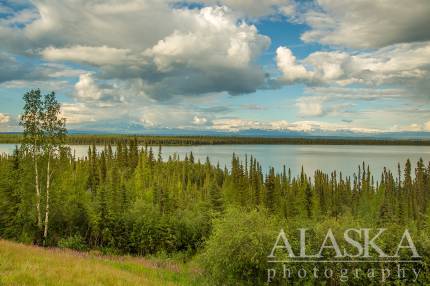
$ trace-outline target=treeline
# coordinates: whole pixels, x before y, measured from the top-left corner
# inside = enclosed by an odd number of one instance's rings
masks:
[[[233,144],[273,144],[316,145],[387,145],[424,146],[430,146],[430,140],[408,139],[381,139],[359,138],[320,138],[316,137],[312,138],[296,138],[274,137],[252,137],[230,136],[161,136],[139,135],[102,134],[98,135],[92,135],[72,134],[66,137],[66,144],[86,145],[90,145],[94,144],[98,145],[117,144],[120,142],[124,144],[131,140],[136,140],[139,145],[196,145],[210,145]],[[7,134],[0,134],[0,143],[5,143],[14,144],[21,143],[23,136],[19,133],[11,133]]]

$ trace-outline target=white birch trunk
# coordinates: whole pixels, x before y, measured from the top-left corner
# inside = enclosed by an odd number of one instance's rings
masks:
[[[47,173],[46,190],[46,201],[45,216],[44,235],[43,234],[44,240],[44,244],[46,243],[48,231],[49,219],[49,209],[50,189],[50,175],[51,177],[50,168],[50,151],[48,151]]]
[[[36,203],[37,219],[37,225],[40,231],[42,230],[42,223],[40,205],[40,200],[41,194],[40,196],[39,178],[37,161],[37,157],[35,148],[34,147],[33,152],[34,163],[35,179],[36,199]]]

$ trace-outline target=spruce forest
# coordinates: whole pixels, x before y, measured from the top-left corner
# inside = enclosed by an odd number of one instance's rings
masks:
[[[351,178],[335,172],[328,174],[318,171],[312,174],[291,175],[287,165],[281,170],[270,169],[266,174],[255,157],[249,156],[242,160],[232,153],[231,169],[211,163],[210,157],[204,162],[196,161],[192,153],[181,159],[174,155],[162,161],[162,146],[140,145],[136,137],[117,141],[115,145],[107,144],[101,149],[96,149],[95,142],[89,147],[87,156],[78,159],[64,143],[67,137],[64,123],[60,116],[59,107],[53,94],[42,97],[39,90],[25,94],[26,105],[22,122],[26,131],[21,146],[11,155],[0,156],[0,236],[5,239],[32,244],[70,248],[80,251],[97,250],[110,255],[122,255],[179,257],[184,262],[194,260],[199,266],[198,275],[203,276],[207,284],[222,285],[258,285],[267,283],[268,256],[281,228],[297,241],[289,240],[294,249],[298,244],[297,228],[307,227],[313,240],[308,250],[318,249],[329,226],[340,241],[345,227],[390,228],[390,236],[381,236],[378,244],[388,250],[399,241],[393,236],[408,228],[423,259],[418,267],[421,272],[417,283],[430,284],[429,260],[430,256],[430,164],[422,160],[401,162],[395,173],[386,169],[380,174],[373,174],[368,170],[372,162],[363,162]],[[350,285],[374,284],[366,275],[349,281]],[[324,280],[331,285],[338,285],[336,272],[329,280],[322,277],[308,283],[319,283]],[[294,264],[293,268],[313,269],[313,264]],[[385,283],[399,283],[395,276]],[[340,270],[344,261],[334,264]],[[286,283],[276,279],[271,283]],[[33,120],[39,116],[42,121]]]

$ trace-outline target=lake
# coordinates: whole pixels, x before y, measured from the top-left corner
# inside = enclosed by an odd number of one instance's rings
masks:
[[[238,154],[243,161],[246,155],[255,157],[260,163],[265,171],[272,165],[275,169],[281,171],[283,165],[290,169],[293,175],[299,174],[302,166],[307,174],[313,175],[314,171],[319,169],[325,172],[340,171],[345,175],[350,176],[357,172],[359,166],[363,161],[370,164],[371,173],[375,174],[375,179],[379,179],[384,166],[397,173],[397,164],[400,163],[403,171],[404,162],[409,158],[414,166],[420,157],[424,159],[426,166],[430,160],[430,146],[377,146],[355,145],[201,145],[197,146],[166,146],[162,147],[162,156],[165,161],[169,155],[178,154],[182,160],[188,152],[192,151],[196,161],[199,159],[203,162],[205,162],[207,155],[213,164],[219,163],[221,167],[225,166],[229,167],[233,153]],[[81,157],[86,156],[88,148],[86,145],[71,145],[70,147],[76,152],[76,156]],[[0,144],[0,153],[11,153],[15,147],[15,144]],[[154,146],[153,149],[155,156],[158,152],[158,146]],[[98,146],[99,150],[104,147]]]

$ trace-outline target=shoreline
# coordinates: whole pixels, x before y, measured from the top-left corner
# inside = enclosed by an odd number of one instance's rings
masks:
[[[93,135],[69,134],[66,140],[66,144],[75,145],[87,145],[94,144],[98,145],[111,144],[116,144],[120,142],[136,141],[140,145],[185,146],[216,145],[344,145],[389,146],[430,146],[430,139],[393,139],[371,138],[343,138],[321,137],[258,137],[226,136],[172,136],[132,135],[111,134]],[[10,134],[0,133],[0,144],[20,144],[22,140],[22,133]]]

